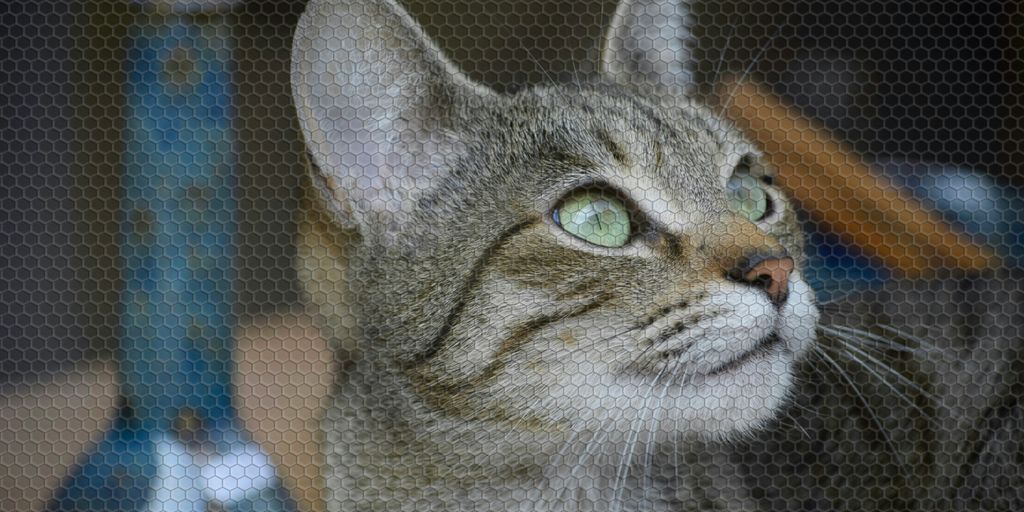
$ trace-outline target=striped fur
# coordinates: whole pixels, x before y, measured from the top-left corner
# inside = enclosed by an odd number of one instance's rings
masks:
[[[674,507],[688,474],[686,461],[668,455],[705,441],[746,435],[774,417],[787,398],[797,363],[813,343],[818,315],[811,291],[801,277],[802,239],[793,210],[779,190],[770,188],[775,210],[755,223],[730,210],[725,184],[742,161],[756,177],[771,174],[750,142],[703,107],[665,87],[673,80],[640,81],[618,74],[651,66],[609,66],[603,81],[531,89],[503,96],[472,83],[450,64],[393,0],[312,1],[300,24],[293,56],[293,82],[299,114],[314,163],[311,215],[303,230],[306,285],[347,357],[325,424],[331,510],[660,510]],[[602,187],[617,194],[633,210],[637,232],[626,246],[612,249],[592,245],[561,230],[551,215],[562,197],[583,187]],[[796,261],[786,301],[775,306],[764,291],[737,278],[751,256],[786,253]],[[632,7],[659,2],[626,1],[609,33],[619,37],[645,33],[621,25],[647,18],[627,15]],[[333,275],[339,253],[348,260],[344,280],[323,281],[316,276]],[[633,54],[612,43],[605,62]],[[341,232],[351,247],[329,248]]]

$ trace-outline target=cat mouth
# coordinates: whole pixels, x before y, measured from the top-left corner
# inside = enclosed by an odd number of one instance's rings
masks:
[[[751,360],[758,358],[767,354],[782,342],[781,338],[776,331],[764,338],[755,346],[737,357],[710,370],[706,375],[711,376],[716,376],[730,372],[741,367]]]

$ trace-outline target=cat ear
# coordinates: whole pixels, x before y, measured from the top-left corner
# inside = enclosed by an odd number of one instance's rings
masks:
[[[465,111],[466,105],[495,93],[471,81],[446,59],[417,24],[394,0],[312,0],[298,23],[293,43],[291,76],[292,90],[303,135],[314,161],[313,180],[341,224],[364,231],[369,226],[389,229],[411,210],[419,193],[435,184],[462,147],[448,127],[457,111]]]
[[[691,93],[694,82],[694,73],[692,67],[692,39],[691,0],[622,0],[613,17],[612,23],[605,39],[602,55],[602,72],[617,82],[657,90]]]

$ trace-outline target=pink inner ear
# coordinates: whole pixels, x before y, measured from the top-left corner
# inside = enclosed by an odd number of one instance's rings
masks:
[[[417,196],[432,187],[453,166],[463,147],[448,128],[459,123],[447,120],[475,98],[490,97],[494,93],[471,82],[445,58],[417,24],[394,0],[312,0],[301,18],[294,38],[292,76],[293,92],[303,132],[317,166],[315,170],[324,176],[317,184],[337,215],[348,218],[342,221],[367,227],[371,224],[398,222],[415,207]]]

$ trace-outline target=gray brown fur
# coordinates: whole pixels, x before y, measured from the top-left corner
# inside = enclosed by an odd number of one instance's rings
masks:
[[[399,7],[385,0],[346,4],[313,2],[299,26],[293,70],[297,104],[316,167],[317,201],[330,219],[307,223],[304,250],[307,286],[352,363],[340,377],[326,424],[332,509],[353,510],[602,509],[606,501],[624,509],[665,508],[678,501],[686,471],[676,465],[650,482],[612,462],[617,451],[642,433],[590,430],[587,401],[619,399],[587,395],[619,391],[619,383],[580,386],[578,411],[565,387],[587,381],[589,371],[607,380],[611,371],[627,373],[626,390],[643,376],[655,392],[654,368],[668,369],[661,343],[691,328],[709,328],[721,312],[701,305],[709,296],[748,289],[728,278],[739,263],[754,253],[788,254],[802,261],[802,240],[791,209],[777,190],[774,221],[755,224],[728,210],[724,183],[742,157],[763,174],[756,149],[706,109],[654,82],[646,89],[609,73],[602,82],[536,88],[505,97],[471,83],[448,63]],[[661,206],[677,210],[651,212],[651,227],[627,251],[586,248],[561,236],[549,219],[553,204],[571,190],[597,182],[611,184],[640,204],[657,190]],[[772,395],[751,414],[731,404],[719,414],[697,405],[696,420],[643,433],[659,446],[748,431],[770,418],[789,379],[770,375]],[[807,339],[786,343],[775,364],[792,365]],[[568,483],[549,473],[562,468],[583,473]],[[561,448],[577,458],[576,466],[556,459]],[[562,407],[539,407],[555,390]],[[599,339],[611,329],[630,333],[624,338]],[[612,405],[612,425],[629,421]],[[375,141],[374,155],[354,141]],[[674,324],[646,333],[674,314]],[[583,465],[588,445],[597,463]],[[814,315],[806,287],[800,299]],[[333,243],[339,229],[349,248]],[[579,484],[589,474],[601,484]]]
[[[797,295],[768,317],[789,333],[765,378],[778,380],[762,389],[724,383],[723,390],[761,389],[772,396],[745,409],[736,402],[715,407],[693,404],[694,417],[685,416],[683,398],[663,407],[656,383],[665,370],[689,379],[703,360],[670,366],[659,346],[730,314],[734,324],[743,304],[715,303],[714,298],[750,292],[729,275],[752,254],[788,254],[802,266],[802,236],[794,211],[779,191],[771,188],[777,211],[771,222],[751,222],[728,210],[724,180],[742,158],[750,162],[753,174],[768,174],[755,148],[731,127],[682,94],[678,68],[654,65],[628,41],[607,45],[604,80],[500,95],[473,83],[450,64],[394,0],[313,1],[299,25],[293,57],[293,83],[299,114],[314,163],[301,251],[304,283],[344,361],[324,425],[327,444],[329,502],[331,510],[757,510],[816,503],[823,509],[857,510],[850,500],[812,501],[814,485],[840,493],[879,492],[894,511],[907,489],[934,489],[936,483],[865,477],[859,487],[822,483],[802,468],[786,470],[807,486],[782,499],[766,498],[763,484],[742,477],[767,458],[822,450],[785,439],[804,430],[778,428],[759,434],[790,398],[799,403],[819,396],[823,389],[805,383],[797,395],[787,394],[796,363],[809,348],[818,316],[810,291],[795,272],[791,287]],[[568,192],[593,181],[613,185],[640,208],[665,203],[669,211],[650,212],[652,228],[624,251],[581,246],[552,224],[551,209]],[[834,422],[815,430],[814,417],[806,420],[815,435],[843,434],[854,440],[832,455],[879,454],[864,469],[903,467],[886,448],[910,446],[912,457],[923,453],[917,431],[885,444],[857,436],[896,427],[858,423],[851,392],[833,377],[828,388],[844,399],[829,410]],[[629,412],[676,418],[670,427],[657,423],[623,431],[595,428],[590,402],[603,400],[614,371],[649,383],[642,401],[609,408],[610,424],[630,426]],[[626,0],[609,31],[612,37],[632,37],[633,5],[674,3]],[[577,378],[578,403],[567,402],[566,379]],[[630,443],[649,453],[624,456]]]

